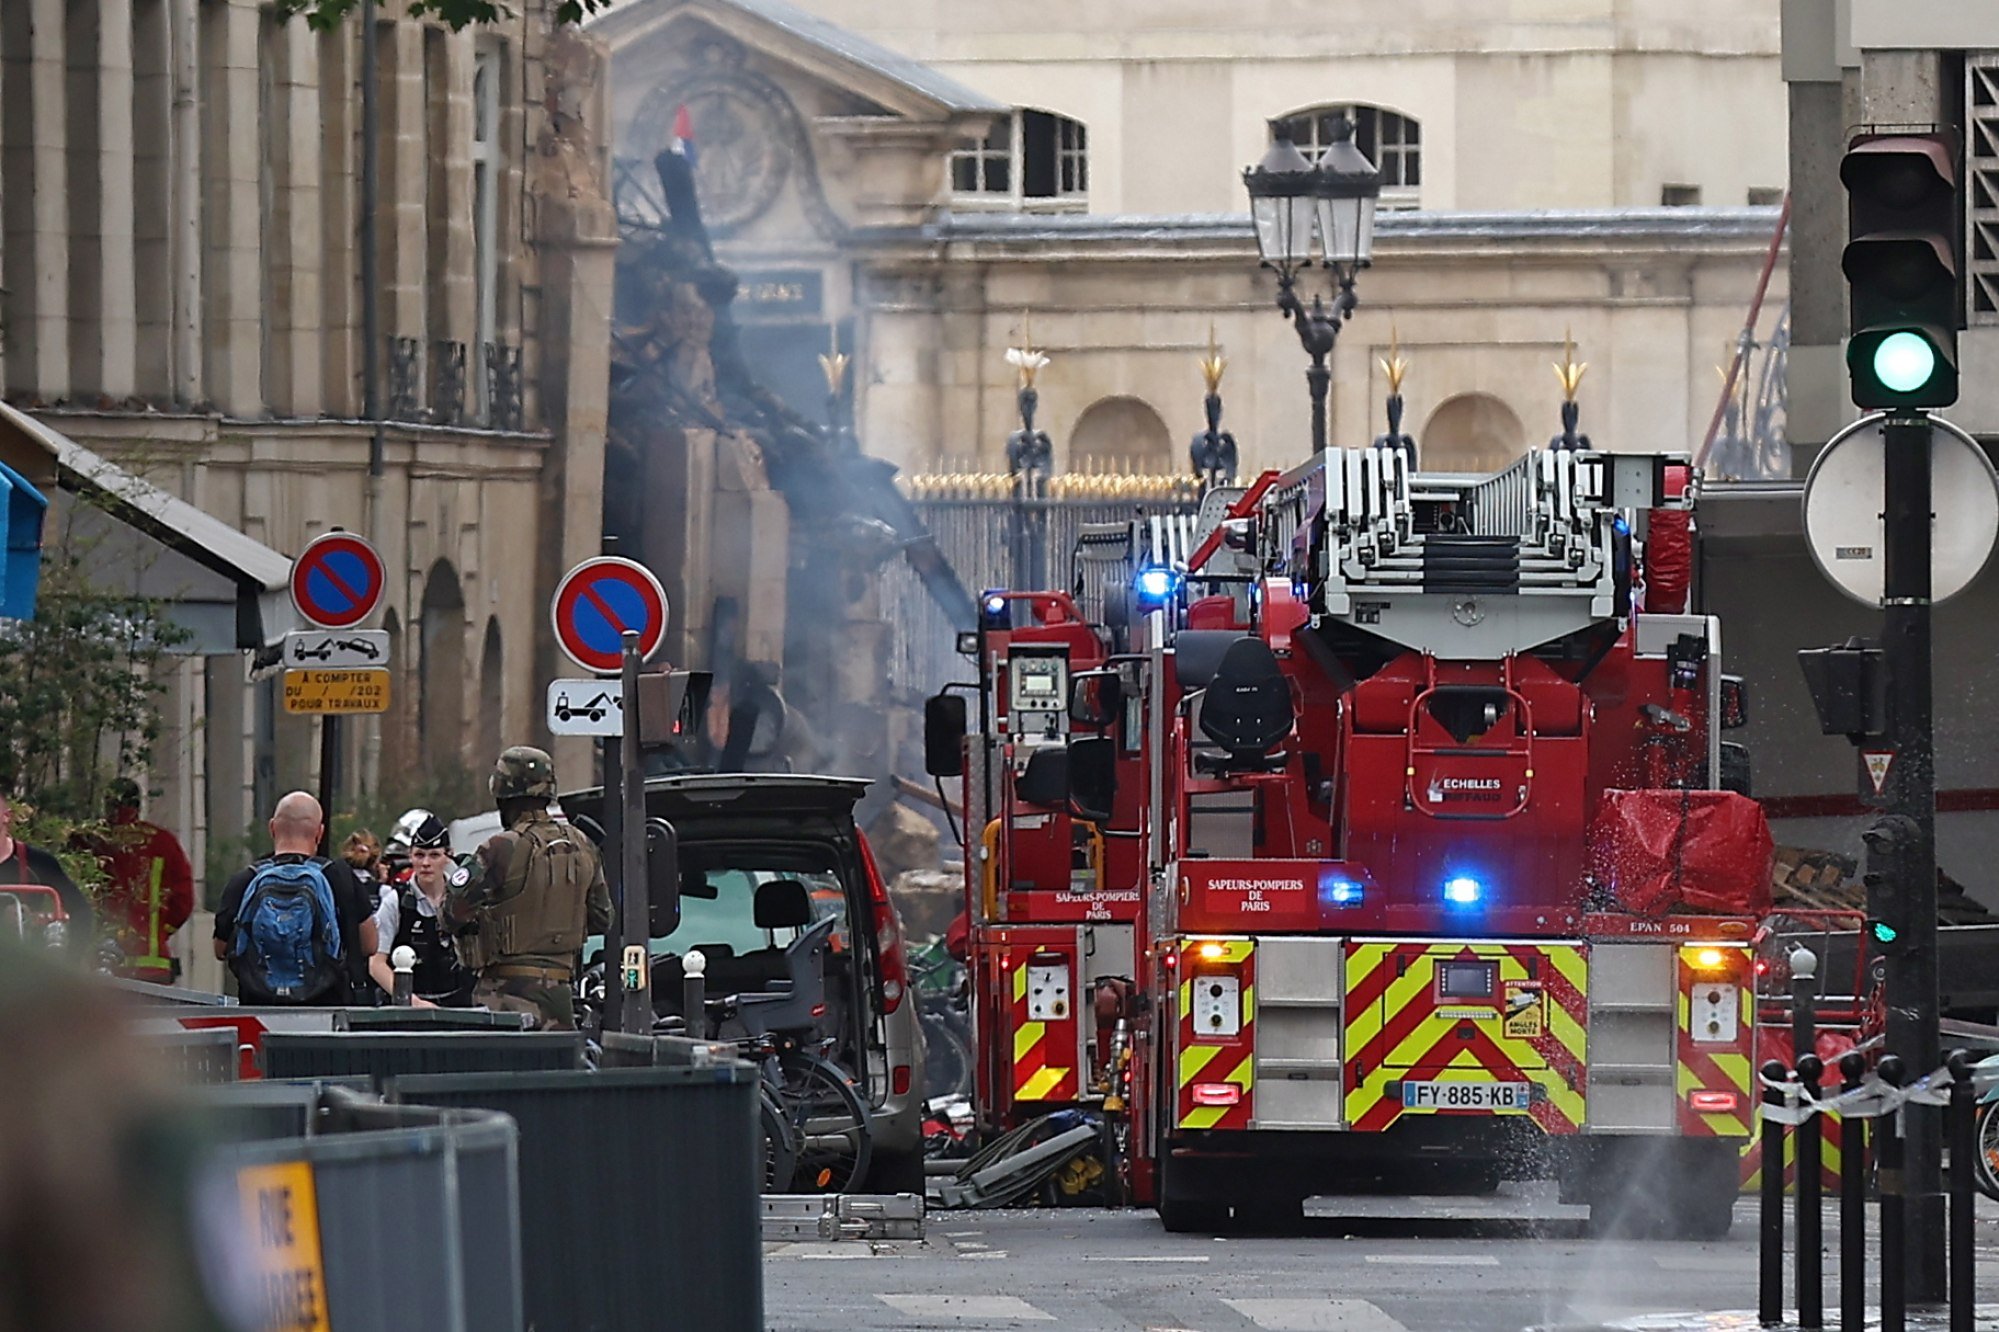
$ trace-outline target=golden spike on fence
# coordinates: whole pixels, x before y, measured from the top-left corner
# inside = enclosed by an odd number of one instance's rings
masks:
[[[1553,365],[1564,391],[1566,401],[1573,401],[1589,364],[1575,361],[1576,346],[1571,330],[1565,330],[1563,361]]]
[[[1217,340],[1215,326],[1211,318],[1208,334],[1207,355],[1199,361],[1207,391],[1211,395],[1218,394],[1228,363],[1227,359],[1221,353]]]
[[[1400,354],[1399,343],[1399,331],[1392,322],[1391,327],[1391,344],[1388,356],[1379,362],[1387,377],[1390,395],[1395,395],[1400,393],[1403,380],[1409,367],[1409,361]]]

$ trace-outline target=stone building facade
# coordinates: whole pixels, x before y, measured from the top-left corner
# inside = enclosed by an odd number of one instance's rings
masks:
[[[379,347],[365,346],[359,245],[362,111],[359,19],[320,35],[249,0],[11,0],[0,13],[0,385],[40,420],[282,553],[337,525],[372,537],[390,569],[380,626],[392,636],[393,710],[348,730],[348,795],[432,786],[484,764],[498,747],[540,732],[541,686],[557,669],[545,606],[562,569],[598,548],[614,230],[607,201],[602,50],[590,39],[549,26],[550,2],[526,0],[502,23],[460,32],[379,10]],[[197,837],[237,838],[278,790],[311,782],[317,762],[310,721],[284,715],[273,679],[254,682],[241,654],[187,657],[169,682],[174,741],[153,777],[161,819]],[[379,357],[385,427],[364,420],[363,357]]]
[[[719,256],[745,275],[736,303],[745,348],[777,373],[800,410],[817,411],[824,392],[810,358],[835,338],[856,357],[852,412],[866,449],[909,470],[997,470],[1016,417],[1007,348],[1031,341],[1053,359],[1037,384],[1058,471],[1110,466],[1179,471],[1203,414],[1199,363],[1212,337],[1233,365],[1222,393],[1247,467],[1292,462],[1308,450],[1307,362],[1256,260],[1240,177],[1284,119],[1309,150],[1335,110],[1350,115],[1387,179],[1373,268],[1359,277],[1360,308],[1333,355],[1332,439],[1352,443],[1380,431],[1381,359],[1393,343],[1411,362],[1408,423],[1434,466],[1484,467],[1554,433],[1558,390],[1548,368],[1570,336],[1589,365],[1584,424],[1600,446],[1631,450],[1696,448],[1717,405],[1713,368],[1731,355],[1776,230],[1785,169],[1776,3],[1636,5],[1587,0],[1505,7],[1451,0],[1343,5],[1306,26],[1275,0],[1221,9],[1129,3],[1060,7],[812,0],[809,13],[781,0],[629,0],[591,26],[612,48],[616,151],[629,177],[669,143],[681,107],[693,130],[704,211],[715,205]],[[1768,340],[1786,303],[1780,271],[1757,333]]]

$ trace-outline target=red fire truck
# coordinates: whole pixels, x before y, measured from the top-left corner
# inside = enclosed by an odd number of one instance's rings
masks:
[[[1721,733],[1733,707],[1716,620],[1642,607],[1636,549],[1645,528],[1684,534],[1685,460],[1549,448],[1489,477],[1417,473],[1401,448],[1332,449],[1292,472],[1210,495],[1199,520],[1084,533],[1074,593],[988,594],[977,642],[979,724],[965,764],[969,896],[981,1107],[992,1130],[1058,1105],[1096,1100],[1122,1124],[1122,1177],[1175,1231],[1297,1216],[1305,1196],[1373,1184],[1495,1187],[1502,1176],[1559,1178],[1564,1198],[1690,1236],[1726,1229],[1751,1116],[1756,926],[1768,903],[1769,833],[1755,804],[1723,786]],[[952,772],[953,704],[936,705],[932,768]]]

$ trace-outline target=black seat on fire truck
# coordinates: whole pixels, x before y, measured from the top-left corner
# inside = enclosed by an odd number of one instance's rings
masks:
[[[1198,762],[1204,770],[1218,772],[1267,770],[1276,764],[1271,752],[1289,735],[1295,721],[1289,684],[1268,644],[1258,637],[1242,636],[1225,650],[1200,701],[1198,724],[1203,735],[1226,753],[1218,758]]]

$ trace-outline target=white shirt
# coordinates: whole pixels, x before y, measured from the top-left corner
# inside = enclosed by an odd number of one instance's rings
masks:
[[[380,902],[374,914],[378,932],[377,954],[386,956],[392,951],[400,924],[400,890],[384,885]],[[438,910],[418,887],[412,884],[415,894],[417,914],[426,917],[437,917]]]

